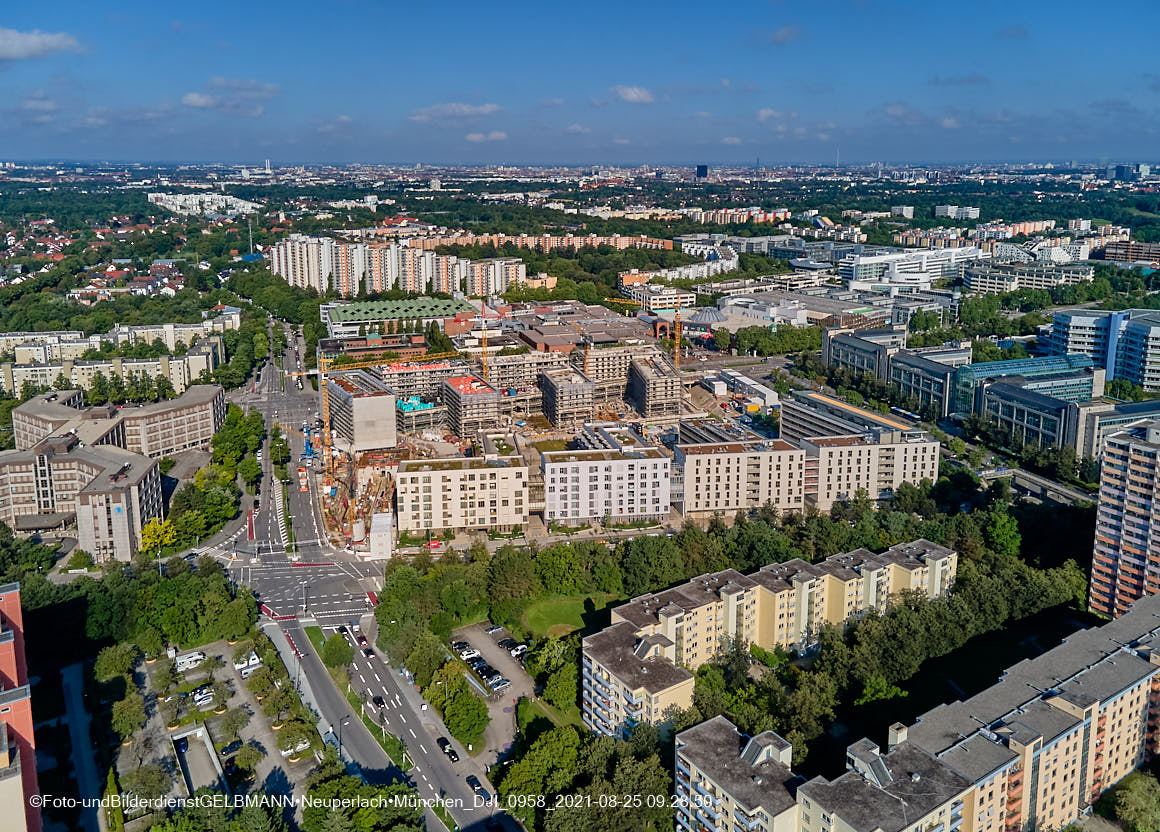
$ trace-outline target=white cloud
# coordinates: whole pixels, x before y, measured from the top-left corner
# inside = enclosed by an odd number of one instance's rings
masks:
[[[0,27],[0,61],[20,60],[38,58],[59,51],[79,51],[79,43],[73,35],[66,33],[52,33],[33,30],[23,32],[15,29]]]
[[[646,88],[641,86],[635,86],[617,85],[610,88],[610,92],[622,101],[635,104],[646,103],[651,103],[655,100],[652,92]]]
[[[804,34],[798,26],[794,25],[790,25],[779,28],[768,36],[768,40],[772,45],[780,47],[786,45],[802,38]]]
[[[626,138],[614,138],[613,141],[615,144],[622,145],[627,145],[631,142]]]
[[[905,116],[908,112],[906,105],[899,103],[892,103],[885,106],[884,109],[885,114],[892,117],[900,117]]]
[[[729,145],[738,145],[742,144],[741,138],[732,136],[722,137],[722,143]]]
[[[421,123],[461,121],[491,114],[499,110],[499,106],[493,103],[475,105],[458,102],[446,102],[415,110],[408,118],[412,121]]]
[[[21,109],[30,112],[44,113],[49,112],[53,112],[57,109],[57,105],[55,101],[47,98],[43,90],[37,90],[27,95],[21,102]]]
[[[183,95],[181,101],[183,105],[196,109],[213,109],[225,113],[254,118],[261,116],[264,112],[264,102],[279,95],[281,89],[277,84],[264,82],[253,79],[229,78],[215,76],[209,80],[206,86],[210,92],[192,91]]]
[[[191,92],[184,95],[181,100],[184,105],[193,108],[202,108],[207,109],[217,107],[218,101],[216,97],[204,93],[196,92]]]
[[[783,113],[771,108],[762,108],[757,111],[756,116],[757,120],[763,123],[771,119],[782,117]]]
[[[486,133],[478,132],[469,133],[465,137],[467,141],[475,143],[499,141],[505,141],[508,137],[508,133],[499,130]]]
[[[590,134],[592,129],[577,123],[568,126],[565,130],[566,133],[573,134]]]
[[[962,125],[957,118],[951,117],[943,117],[939,122],[940,126],[946,129],[957,129]]]

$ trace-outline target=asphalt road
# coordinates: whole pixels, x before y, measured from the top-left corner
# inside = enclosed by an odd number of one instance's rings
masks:
[[[302,626],[317,623],[328,632],[362,618],[373,644],[373,621],[366,594],[381,587],[382,566],[331,546],[324,534],[316,476],[309,476],[309,490],[300,492],[295,478],[283,504],[280,484],[274,478],[267,447],[263,460],[264,472],[251,541],[247,520],[206,550],[224,562],[233,580],[251,587],[268,616],[276,619],[302,655],[291,672],[305,677],[315,696],[323,726],[341,737],[344,755],[358,765],[369,782],[385,782],[402,775],[426,798],[447,800],[449,812],[461,828],[479,830],[496,811],[493,806],[480,806],[463,778],[474,773],[494,796],[482,765],[459,747],[460,763],[454,764],[437,748],[436,738],[449,735],[434,711],[425,707],[417,691],[378,655],[369,660],[357,650],[351,678],[364,701],[381,694],[388,705],[381,711],[386,729],[403,740],[415,765],[404,776],[365,727],[310,646]],[[321,403],[309,382],[301,391],[270,362],[263,366],[253,384],[231,394],[230,400],[247,409],[258,408],[269,424],[280,423],[291,447],[291,469],[295,469],[304,450],[303,421],[312,427]],[[298,553],[288,553],[284,517],[290,516]],[[287,371],[297,371],[292,339],[282,361]],[[496,817],[509,830],[520,828],[511,818],[501,814]],[[439,820],[428,810],[428,828],[440,829]],[[297,338],[300,353],[305,345]]]

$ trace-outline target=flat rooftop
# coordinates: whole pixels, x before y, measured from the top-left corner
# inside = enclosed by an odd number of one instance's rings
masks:
[[[739,442],[731,442],[692,444],[678,444],[678,448],[687,455],[700,455],[734,453],[755,453],[793,451],[800,450],[787,441],[779,439],[755,440]]]
[[[667,459],[666,455],[657,448],[641,448],[637,450],[592,449],[586,450],[562,451],[554,451],[542,452],[543,464],[557,464],[569,462],[612,461],[625,461],[650,459],[661,460]]]
[[[452,317],[460,312],[473,309],[470,305],[462,300],[430,298],[411,299],[391,301],[363,301],[331,307],[328,312],[330,320],[338,323],[401,318],[415,318]]]
[[[843,411],[871,424],[879,424],[889,426],[899,430],[912,430],[914,425],[889,416],[873,412],[866,409],[857,407],[839,399],[813,392],[796,393],[795,397],[805,403],[815,403]]]
[[[504,457],[463,457],[436,459],[404,460],[399,463],[398,474],[430,471],[460,471],[505,468],[526,467],[524,460],[518,456],[506,456]]]
[[[445,384],[452,388],[461,395],[467,395],[496,394],[496,389],[480,377],[472,375],[473,376],[464,376],[450,377],[445,380]]]

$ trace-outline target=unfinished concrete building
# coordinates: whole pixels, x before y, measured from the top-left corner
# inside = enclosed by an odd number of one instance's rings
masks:
[[[629,367],[629,398],[636,410],[645,418],[679,416],[681,411],[682,385],[679,372],[665,359],[659,356],[654,358],[636,358],[631,361]]]
[[[443,400],[447,407],[449,427],[454,434],[464,439],[472,439],[479,431],[494,429],[500,422],[500,396],[496,389],[478,376],[471,375],[447,378],[443,384]]]
[[[631,344],[594,345],[589,349],[578,349],[573,351],[570,356],[573,366],[582,370],[595,385],[596,402],[604,402],[620,400],[628,398],[629,367],[634,359],[659,358],[662,354],[660,348],[654,343],[641,343]]]
[[[592,419],[594,411],[596,385],[579,370],[568,369],[544,373],[541,378],[541,389],[543,394],[542,405],[544,416],[556,427],[574,427]]]

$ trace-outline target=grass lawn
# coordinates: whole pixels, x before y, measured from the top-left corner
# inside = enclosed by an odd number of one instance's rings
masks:
[[[610,594],[581,597],[546,599],[530,606],[525,612],[523,619],[524,626],[534,634],[541,637],[550,636],[561,636],[584,627],[585,602],[591,600],[596,610],[601,610],[618,597]]]
[[[566,712],[561,711],[542,699],[527,700],[527,706],[530,710],[543,716],[548,719],[556,726],[573,725],[582,729],[587,728],[582,720],[579,708],[574,705]]]
[[[563,451],[568,449],[568,441],[561,439],[545,439],[532,443],[534,447],[542,452]]]
[[[321,657],[323,646],[325,642],[325,637],[320,626],[308,626],[304,628],[307,635],[319,656]]]

